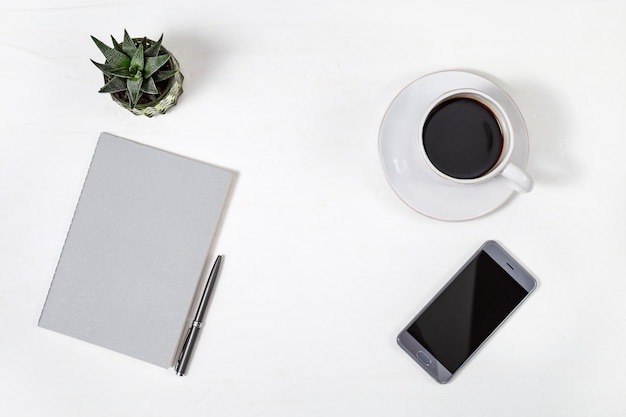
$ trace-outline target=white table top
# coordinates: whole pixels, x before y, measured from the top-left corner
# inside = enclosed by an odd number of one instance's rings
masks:
[[[626,4],[622,1],[525,1],[515,5],[481,0],[411,1],[304,0],[138,2],[59,0],[5,0],[0,7],[0,115],[0,355],[4,361],[0,379],[0,414],[8,416],[286,416],[416,416],[617,416],[626,411],[626,282],[623,265],[626,250],[626,144],[623,121],[626,114]],[[96,142],[102,130],[239,172],[214,250],[227,257],[188,376],[181,378],[166,370],[39,328],[37,324]],[[421,75],[445,69],[467,69],[491,76],[512,96],[525,116],[530,136],[529,173],[535,178],[535,189],[481,219],[457,223],[437,221],[415,212],[398,198],[386,181],[378,155],[378,130],[387,107],[402,88]],[[539,289],[449,385],[437,385],[396,345],[395,336],[472,252],[486,239],[498,239],[538,276]],[[164,45],[177,56],[185,76],[183,97],[169,114],[151,119],[132,115],[98,92],[102,77],[89,60],[103,61],[89,34],[104,40],[121,37],[125,26],[133,36],[164,37]]]

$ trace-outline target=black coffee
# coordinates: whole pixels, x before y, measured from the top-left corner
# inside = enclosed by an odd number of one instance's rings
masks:
[[[453,98],[440,104],[432,110],[425,123],[423,130],[423,140],[424,148],[429,159],[436,168],[448,176],[460,179],[472,179],[480,177],[488,172],[495,166],[499,159],[503,149],[504,140],[497,119],[488,108],[478,101],[468,98]]]

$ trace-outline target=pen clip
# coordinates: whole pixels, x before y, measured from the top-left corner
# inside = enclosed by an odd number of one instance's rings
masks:
[[[191,326],[187,332],[185,339],[181,347],[175,367],[175,373],[179,373],[182,362],[182,360],[187,350],[192,330]]]

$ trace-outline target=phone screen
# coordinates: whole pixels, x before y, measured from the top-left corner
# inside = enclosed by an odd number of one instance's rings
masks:
[[[529,293],[514,280],[485,252],[480,253],[434,301],[417,319],[407,331],[430,352],[453,374],[524,298]]]
[[[512,260],[501,247],[493,242],[489,242],[483,246],[406,328],[399,339],[401,346],[423,366],[430,373],[440,382],[444,382],[452,376],[529,294],[535,286],[535,282],[521,266]],[[430,365],[430,356],[451,374],[445,378]],[[407,340],[418,343],[408,348]],[[411,336],[402,338],[403,334]]]

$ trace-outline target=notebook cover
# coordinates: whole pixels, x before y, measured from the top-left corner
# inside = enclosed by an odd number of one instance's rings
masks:
[[[171,365],[191,308],[232,181],[232,172],[131,141],[103,133],[98,142],[38,325],[166,368]]]

